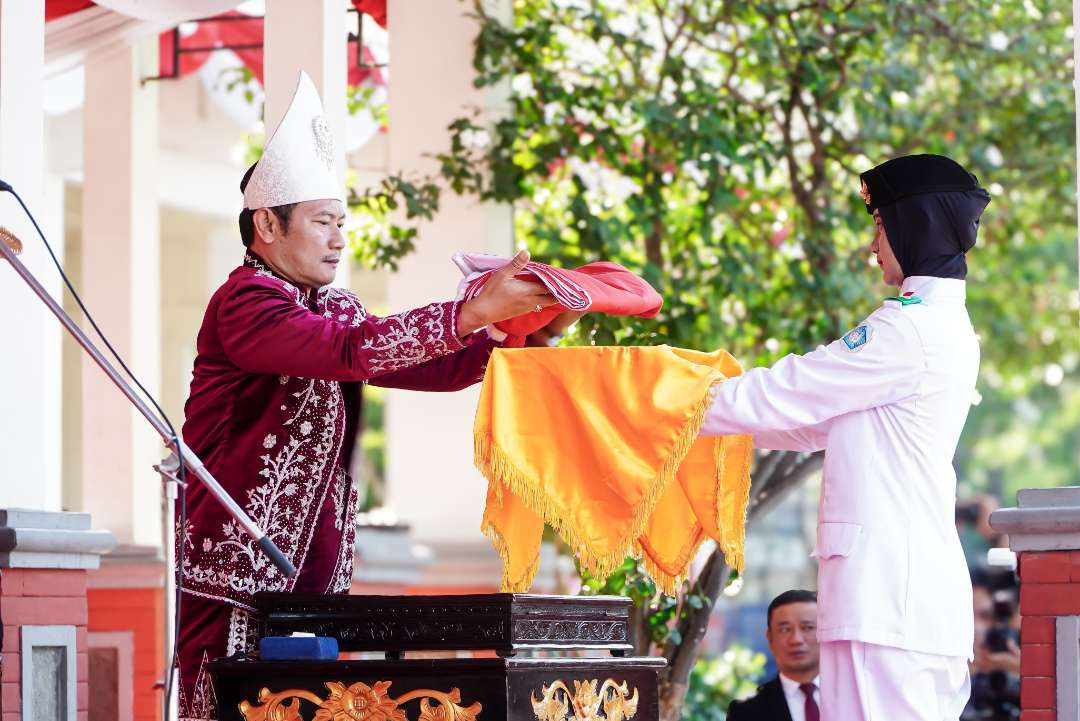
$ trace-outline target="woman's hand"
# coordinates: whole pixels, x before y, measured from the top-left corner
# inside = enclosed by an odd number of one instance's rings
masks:
[[[526,347],[550,347],[555,345],[568,327],[584,315],[583,311],[565,311],[557,316],[546,326],[528,335],[525,343]]]

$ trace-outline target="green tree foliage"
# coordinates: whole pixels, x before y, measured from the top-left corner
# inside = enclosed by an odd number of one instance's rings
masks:
[[[452,123],[437,178],[390,178],[381,188],[353,195],[353,206],[368,222],[353,236],[358,255],[391,267],[412,245],[445,189],[514,205],[517,239],[543,261],[566,266],[607,258],[643,274],[667,299],[661,315],[651,320],[585,316],[570,342],[672,345],[728,349],[750,367],[837,337],[891,294],[868,263],[872,224],[858,193],[858,173],[891,156],[917,152],[947,153],[975,171],[994,196],[970,261],[969,307],[983,344],[980,394],[959,454],[961,477],[985,484],[1006,475],[1023,485],[1074,477],[1080,421],[1077,338],[1075,160],[1070,7],[1062,0],[513,0],[513,23],[499,23],[477,1],[476,85],[509,89],[513,112],[489,125],[469,114]],[[658,643],[671,662],[662,692],[663,718],[678,719],[707,615],[728,574],[716,556],[679,601],[653,601],[652,612],[666,614],[664,632],[643,634],[643,644]],[[760,458],[753,478],[752,519],[815,468],[817,459],[776,453]]]
[[[683,716],[688,721],[724,721],[727,717],[727,710],[732,700],[744,698],[754,693],[758,684],[757,680],[765,668],[765,656],[737,646],[727,648],[719,657],[711,659],[699,659],[692,670]]]

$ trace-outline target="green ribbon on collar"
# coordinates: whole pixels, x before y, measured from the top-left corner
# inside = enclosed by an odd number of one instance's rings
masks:
[[[885,298],[885,300],[898,301],[903,306],[919,304],[923,302],[919,296],[915,295],[908,296],[894,296]]]

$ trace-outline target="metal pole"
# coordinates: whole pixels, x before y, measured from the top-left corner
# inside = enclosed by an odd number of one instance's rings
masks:
[[[163,714],[167,708],[172,710],[168,717],[163,716],[163,721],[177,721],[177,669],[173,667],[174,650],[173,646],[176,635],[176,573],[172,573],[172,569],[177,569],[176,538],[176,502],[179,494],[178,490],[182,483],[177,476],[180,461],[173,452],[168,458],[153,468],[161,475],[163,483],[163,553],[167,571],[164,578],[164,647],[163,676],[161,681]],[[171,688],[173,698],[166,697]]]

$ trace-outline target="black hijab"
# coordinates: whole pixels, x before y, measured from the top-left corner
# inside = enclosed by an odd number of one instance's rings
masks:
[[[965,279],[967,270],[965,254],[975,243],[981,214],[990,200],[988,192],[979,185],[976,176],[951,159],[937,155],[913,155],[892,159],[862,174],[864,200],[869,214],[879,210],[889,243],[905,277],[918,276]]]

